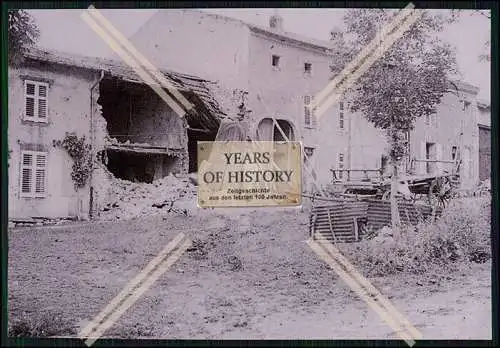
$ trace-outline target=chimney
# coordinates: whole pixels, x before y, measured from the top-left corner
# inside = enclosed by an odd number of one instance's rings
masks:
[[[336,43],[338,42],[339,43],[343,41],[344,41],[343,30],[339,27],[336,26],[332,28],[330,32],[330,40]]]
[[[270,17],[270,28],[274,31],[282,32],[283,30],[283,19],[281,16],[277,15],[274,15]]]

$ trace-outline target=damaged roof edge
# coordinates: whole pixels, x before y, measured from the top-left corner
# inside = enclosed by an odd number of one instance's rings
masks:
[[[148,85],[132,68],[119,61],[103,58],[76,55],[48,49],[33,47],[24,52],[24,57],[28,59],[62,65],[97,71],[103,71],[110,76],[134,83]],[[206,79],[165,69],[158,69],[172,87],[184,93],[193,93],[201,102],[201,107],[194,112],[189,112],[187,117],[199,117],[201,122],[210,130],[216,131],[221,120],[228,116],[220,109],[220,104],[209,86],[217,83]],[[145,69],[149,72],[152,73],[150,69]]]

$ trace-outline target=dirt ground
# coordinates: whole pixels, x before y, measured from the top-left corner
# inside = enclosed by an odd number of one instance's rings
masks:
[[[305,242],[308,237],[307,215],[296,209],[248,210],[208,210],[194,216],[171,215],[151,216],[124,221],[89,223],[61,226],[11,229],[9,235],[9,310],[11,322],[25,318],[34,321],[58,317],[75,333],[103,309],[114,296],[171,240],[181,231],[204,246],[205,255],[195,252],[187,252],[106,333],[105,337],[207,339],[370,339],[397,338],[391,328],[344,284],[334,271],[321,261]],[[374,284],[422,333],[425,339],[491,339],[491,263],[471,265],[440,282],[414,277],[399,276],[371,279]]]

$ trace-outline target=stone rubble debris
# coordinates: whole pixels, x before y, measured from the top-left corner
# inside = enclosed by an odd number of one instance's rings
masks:
[[[175,213],[187,215],[194,212],[197,208],[196,201],[196,188],[193,184],[190,176],[177,177],[173,175],[169,175],[161,179],[156,180],[152,183],[137,183],[116,178],[113,179],[109,188],[108,198],[99,216],[100,220],[118,220],[162,213]]]

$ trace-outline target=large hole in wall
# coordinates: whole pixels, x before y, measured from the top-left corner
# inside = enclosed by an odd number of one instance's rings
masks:
[[[107,169],[116,177],[125,180],[136,182],[152,183],[155,180],[160,179],[172,173],[178,172],[177,168],[179,168],[181,160],[177,157],[160,154],[148,154],[120,151],[110,151],[109,149],[107,154],[108,160]]]
[[[105,78],[100,85],[100,95],[99,102],[102,107],[102,114],[107,123],[107,130],[110,137],[115,139],[119,143],[135,143],[168,148],[182,148],[184,144],[185,133],[183,121],[149,86],[113,78]]]
[[[184,122],[149,86],[122,80],[110,77],[106,77],[100,84],[100,96],[98,102],[102,107],[102,115],[106,121],[108,134],[113,143],[107,147],[107,168],[115,177],[129,181],[150,183],[170,174],[187,172],[187,164],[178,157],[162,154],[157,152],[180,153],[187,150],[186,131],[184,127]]]
[[[197,145],[198,141],[215,141],[218,132],[209,130],[196,118],[188,118],[188,128],[187,132],[188,140],[187,148],[188,146],[188,172],[193,173],[197,172],[198,163],[197,152]]]
[[[207,133],[205,132],[188,130],[188,145],[189,167],[188,172],[191,173],[197,172],[197,141],[214,141],[216,137],[216,133]]]

